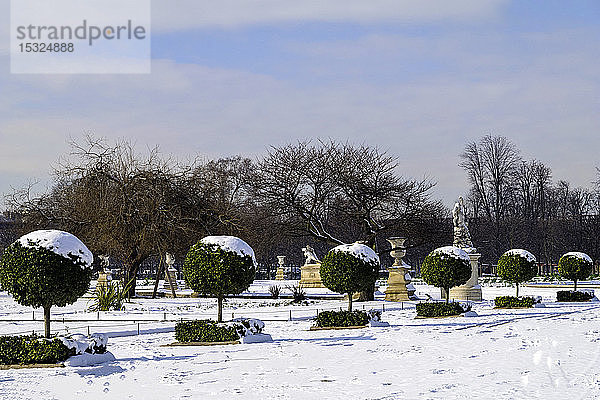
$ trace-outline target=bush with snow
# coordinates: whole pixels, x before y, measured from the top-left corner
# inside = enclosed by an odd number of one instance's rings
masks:
[[[471,311],[471,307],[468,303],[463,305],[458,302],[422,302],[416,304],[416,308],[417,316],[422,317],[430,318],[435,317],[446,317],[458,315]]]
[[[526,250],[518,249],[512,249],[503,254],[498,261],[497,268],[497,274],[506,281],[516,284],[516,297],[519,297],[519,283],[531,280],[533,278],[537,275],[537,268],[535,256]]]
[[[587,254],[580,252],[568,252],[561,257],[558,264],[558,273],[564,278],[572,280],[574,283],[574,291],[577,291],[577,280],[584,280],[588,278],[592,272],[593,268],[593,261]]]
[[[198,293],[215,297],[218,301],[218,321],[222,322],[223,297],[228,294],[239,294],[246,290],[254,280],[256,268],[254,252],[247,243],[237,237],[227,236],[209,236],[201,240],[191,247],[185,259],[183,266],[183,274],[187,285]]]
[[[75,302],[78,298],[85,294],[88,289],[92,274],[91,265],[93,261],[93,255],[82,242],[73,235],[66,232],[54,230],[42,230],[29,233],[18,240],[5,249],[0,264],[0,286],[14,297],[16,302],[25,306],[40,307],[44,308],[45,330],[45,337],[50,338],[50,310],[52,306],[64,307]]]
[[[181,322],[177,323],[175,329],[175,337],[178,342],[228,342],[241,340],[245,343],[261,342],[272,341],[271,336],[262,332],[265,326],[264,322],[258,319],[248,318],[238,318],[226,323],[218,323],[208,320],[201,320]]]
[[[448,302],[450,297],[449,292],[452,287],[458,286],[467,282],[471,276],[470,256],[462,249],[454,246],[446,246],[436,249],[428,254],[423,262],[421,269],[421,275],[423,279],[427,284],[442,288],[446,295],[446,302]]]
[[[589,292],[587,291],[557,291],[557,302],[584,302],[592,300],[595,296],[593,291]]]
[[[198,320],[194,321],[178,322],[175,327],[175,339],[180,342],[227,342],[239,340],[239,335],[235,326],[219,323],[209,320]]]
[[[361,291],[369,290],[374,284],[378,276],[379,264],[379,258],[373,250],[364,244],[355,243],[337,246],[328,252],[323,259],[320,269],[321,280],[326,287],[335,292],[348,294],[349,303],[348,310],[352,312],[352,298],[353,294]]]
[[[528,296],[524,297],[506,296],[499,296],[494,299],[495,307],[498,308],[530,308],[537,304],[541,302],[541,297],[534,297]]]
[[[41,338],[35,335],[30,336],[0,336],[0,364],[8,365],[25,364],[53,364],[62,361],[75,354],[74,350],[64,345],[60,339],[49,339]]]
[[[370,320],[369,315],[363,311],[356,310],[354,311],[323,311],[319,313],[315,319],[316,327],[341,327],[360,326],[364,326],[368,324]]]
[[[95,333],[89,336],[87,336],[80,334],[74,334],[58,338],[66,347],[73,350],[75,355],[78,355],[86,353],[93,354],[102,354],[106,352],[108,338],[107,334]]]

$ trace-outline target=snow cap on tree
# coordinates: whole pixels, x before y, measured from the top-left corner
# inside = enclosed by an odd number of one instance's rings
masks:
[[[252,248],[243,240],[237,237],[231,236],[208,236],[201,239],[201,243],[215,245],[225,251],[233,252],[243,257],[249,255],[252,259],[254,264],[256,265],[256,261],[255,254]]]
[[[89,249],[74,235],[60,230],[37,230],[23,236],[17,240],[23,247],[38,248],[44,248],[64,257],[69,259],[76,258],[82,263],[82,267],[91,268],[93,261],[93,255]]]
[[[360,243],[355,243],[351,244],[343,244],[336,247],[330,250],[334,252],[337,251],[342,252],[349,253],[358,258],[366,262],[379,264],[380,262],[379,258],[375,251],[368,246]]]

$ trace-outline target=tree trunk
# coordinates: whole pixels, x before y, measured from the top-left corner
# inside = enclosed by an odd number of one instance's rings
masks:
[[[578,291],[577,290],[577,279],[574,279],[574,292]]]
[[[161,259],[161,261],[158,267],[153,290],[152,299],[155,299],[159,283],[159,279],[164,270],[164,264]]]
[[[449,301],[449,297],[450,299],[449,292],[450,288],[444,288],[446,295],[446,302],[448,305]]]
[[[218,302],[218,311],[217,322],[223,322],[222,316],[223,304],[223,298],[222,296],[218,296],[217,298]]]
[[[136,295],[136,283],[137,273],[140,266],[143,260],[137,260],[126,266],[125,280],[124,283],[126,285],[131,282],[129,291],[128,292],[128,299],[130,299]]]
[[[517,281],[516,286],[516,297],[519,297],[519,284]]]
[[[348,293],[348,311],[352,311],[352,303],[353,293],[349,292],[351,293]]]
[[[45,336],[46,338],[50,338],[50,310],[51,306],[44,306],[44,318],[45,332]]]

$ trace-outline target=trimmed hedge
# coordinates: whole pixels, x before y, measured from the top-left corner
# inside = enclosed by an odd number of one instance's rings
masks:
[[[449,299],[449,290],[453,287],[461,285],[467,282],[471,276],[472,272],[470,262],[464,259],[450,255],[442,251],[440,248],[433,251],[426,256],[421,267],[421,274],[422,278],[427,284],[438,287],[443,288],[447,299]]]
[[[509,250],[500,257],[497,264],[497,274],[504,280],[516,284],[516,295],[518,298],[519,292],[519,284],[533,279],[537,274],[537,267],[535,259],[532,254],[533,260],[522,254],[511,252],[515,250]],[[525,254],[531,254],[527,252]]]
[[[65,360],[71,356],[75,355],[75,350],[67,347],[58,339],[47,340],[36,335],[31,335],[27,336],[0,336],[0,364],[6,365],[21,364],[53,364]]]
[[[240,337],[235,327],[215,323],[214,321],[208,320],[196,320],[195,321],[178,322],[175,327],[175,339],[180,342],[225,342],[239,340]]]
[[[417,316],[426,317],[441,317],[459,315],[463,313],[467,312],[471,310],[471,306],[467,304],[463,306],[461,303],[455,302],[446,303],[444,302],[424,302],[422,303],[417,303],[416,306]]]
[[[583,257],[586,255],[582,253],[565,253],[559,260],[558,267],[558,271],[561,276],[567,279],[573,280],[574,284],[574,290],[577,291],[577,281],[587,279],[591,274],[593,270],[593,263]],[[580,300],[571,300],[575,302]]]
[[[348,294],[349,304],[348,310],[352,312],[352,294],[363,291],[370,291],[378,277],[379,263],[374,261],[368,261],[346,251],[337,250],[334,248],[325,255],[320,266],[320,275],[323,285],[334,292]],[[360,245],[366,247],[368,246]]]
[[[557,291],[557,302],[583,302],[591,300],[594,296],[591,292],[572,291]]]
[[[533,297],[526,297],[504,296],[500,296],[495,298],[494,302],[496,308],[531,308],[538,301]]]
[[[317,327],[337,327],[360,326],[367,325],[369,322],[369,316],[366,312],[357,310],[355,311],[324,311],[319,313],[315,320]]]

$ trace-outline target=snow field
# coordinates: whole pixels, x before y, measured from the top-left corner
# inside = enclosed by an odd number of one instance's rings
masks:
[[[346,302],[338,300],[320,300],[305,306],[288,306],[285,301],[232,299],[226,302],[225,315],[233,310],[237,316],[261,318],[259,312],[298,313],[299,319],[266,322],[264,332],[272,335],[274,342],[210,347],[160,347],[174,340],[171,332],[111,337],[107,345],[117,360],[94,367],[71,367],[56,369],[0,371],[0,398],[22,399],[45,398],[69,399],[90,398],[148,399],[245,398],[256,396],[278,399],[517,399],[525,398],[567,399],[594,399],[600,397],[600,302],[571,304],[554,302],[556,289],[523,288],[524,295],[541,295],[546,303],[544,309],[494,310],[489,301],[473,305],[478,317],[415,320],[414,302],[400,304],[380,301],[366,303],[366,309],[386,307],[382,319],[391,324],[389,328],[371,327],[357,330],[309,331],[312,309],[344,307]],[[102,318],[121,318],[125,315],[139,315],[160,312],[198,314],[215,314],[215,299],[158,299],[154,300],[136,300],[129,312],[107,313]],[[19,313],[31,314],[31,309],[18,306],[5,294],[0,296],[0,319]],[[0,333],[37,326],[41,330],[41,321],[21,323],[0,323]],[[484,298],[492,300],[497,295],[514,294],[514,288],[493,288],[483,287]],[[56,312],[79,312],[85,308],[85,299]],[[102,321],[108,333],[122,329],[117,321]],[[172,327],[174,322],[143,324],[148,330]],[[439,289],[418,285],[419,294],[428,293],[439,298]]]

